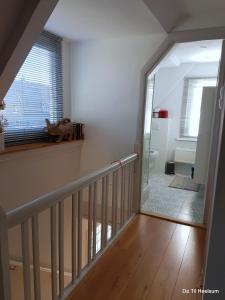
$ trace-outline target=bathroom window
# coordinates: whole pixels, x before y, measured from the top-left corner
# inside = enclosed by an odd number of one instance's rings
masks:
[[[185,78],[184,83],[184,88],[182,108],[181,114],[180,127],[180,138],[192,138],[196,139],[198,135],[200,118],[201,105],[203,88],[206,87],[211,87],[216,86],[217,80],[216,78]]]

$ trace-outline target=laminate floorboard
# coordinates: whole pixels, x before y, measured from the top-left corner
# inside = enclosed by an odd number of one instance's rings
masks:
[[[165,300],[202,299],[196,294],[183,294],[181,289],[194,289],[200,287],[202,278],[202,272],[204,252],[205,234],[205,230],[175,223],[144,215],[138,215],[113,244],[103,255],[92,269],[83,279],[68,298],[70,300]]]

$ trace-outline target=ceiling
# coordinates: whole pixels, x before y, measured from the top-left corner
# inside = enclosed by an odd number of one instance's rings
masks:
[[[161,63],[159,67],[171,67],[178,66],[184,63],[218,63],[220,59],[222,43],[222,40],[210,40],[208,41],[200,41],[194,42],[180,43],[176,44],[171,50]]]
[[[225,26],[225,0],[143,0],[152,12],[155,15],[166,32],[170,32],[173,30],[181,30],[205,28]]]
[[[169,32],[173,30],[182,30],[204,28],[225,26],[225,0],[59,0],[58,4],[49,19],[45,27],[47,30],[72,40],[83,40],[96,39],[117,38],[126,36],[147,35]]]
[[[197,0],[199,1],[193,0],[181,0],[184,2],[184,6],[186,11],[186,13],[189,17],[187,18],[182,22],[180,24],[177,28],[177,30],[192,29],[199,28],[203,28],[218,27],[225,26],[225,0]]]
[[[158,21],[153,15],[142,0],[59,0],[58,4],[49,19],[45,27],[47,30],[72,40],[76,40],[99,39],[112,38],[135,35],[145,35],[163,33],[164,31]]]
[[[217,13],[221,11],[225,14],[225,1],[223,0],[183,0],[185,9],[189,15],[195,15],[199,16],[204,15],[209,15],[213,16],[217,14]]]

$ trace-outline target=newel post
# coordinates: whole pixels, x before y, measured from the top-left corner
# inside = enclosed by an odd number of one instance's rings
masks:
[[[0,299],[3,300],[10,300],[11,298],[10,280],[9,265],[9,256],[8,237],[8,233],[7,218],[5,213],[1,207],[0,205]]]

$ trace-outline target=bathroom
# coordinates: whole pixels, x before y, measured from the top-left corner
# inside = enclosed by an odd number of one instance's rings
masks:
[[[213,125],[213,114],[215,105],[217,80],[221,50],[221,39],[212,41],[202,41],[176,44],[154,70],[147,76],[146,104],[143,149],[142,198],[142,212],[153,215],[178,220],[185,223],[204,224],[206,216],[205,207],[207,179],[211,137],[211,129]]]

